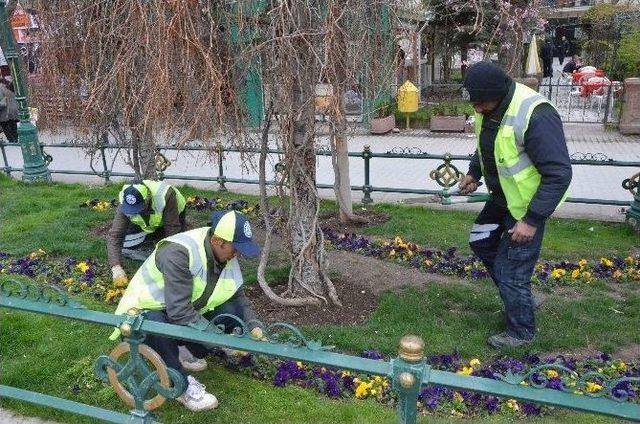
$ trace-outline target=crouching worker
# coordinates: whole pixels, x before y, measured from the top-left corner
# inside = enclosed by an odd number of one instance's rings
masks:
[[[112,225],[107,238],[107,248],[108,258],[112,271],[113,282],[116,287],[126,287],[128,282],[126,274],[121,264],[123,256],[136,260],[144,261],[153,248],[153,243],[163,238],[185,231],[185,209],[186,201],[182,195],[176,188],[165,182],[161,181],[143,180],[125,184],[119,195],[120,204],[117,209]]]
[[[222,314],[232,314],[247,322],[255,320],[255,315],[242,289],[243,279],[236,254],[254,258],[261,250],[252,238],[251,226],[244,215],[235,211],[217,211],[212,215],[211,227],[204,227],[177,234],[160,241],[151,255],[134,275],[114,314],[122,314],[133,307],[144,310],[145,319],[191,327],[202,330],[206,329],[212,319],[217,324],[224,324],[228,332],[232,331],[238,324],[228,317],[215,318]],[[160,355],[168,367],[173,368],[180,372],[186,383],[186,391],[176,399],[192,411],[197,411],[216,408],[219,403],[214,395],[205,391],[205,386],[187,373],[204,370],[207,366],[205,359],[208,349],[200,344],[182,341],[147,333],[145,343]],[[250,330],[253,338],[262,338],[262,331],[258,326]],[[114,341],[120,333],[117,329],[110,337]]]

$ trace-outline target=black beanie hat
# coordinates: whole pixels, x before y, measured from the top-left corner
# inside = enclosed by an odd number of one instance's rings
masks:
[[[485,102],[502,100],[507,94],[512,82],[511,78],[498,66],[488,61],[481,61],[470,66],[466,71],[464,82],[464,88],[469,92],[471,102]]]

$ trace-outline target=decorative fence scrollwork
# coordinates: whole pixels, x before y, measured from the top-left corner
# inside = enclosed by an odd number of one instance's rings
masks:
[[[434,170],[431,171],[429,175],[431,179],[435,181],[442,187],[446,189],[450,188],[461,180],[465,175],[454,165],[451,162],[452,159],[450,154],[445,154],[444,163],[440,165]]]

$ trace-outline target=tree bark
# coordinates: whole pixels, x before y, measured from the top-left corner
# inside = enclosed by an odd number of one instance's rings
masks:
[[[324,238],[318,221],[319,201],[316,188],[315,123],[314,91],[315,59],[311,40],[305,40],[305,36],[300,36],[290,42],[293,46],[288,52],[288,60],[282,62],[288,70],[289,84],[288,91],[291,97],[290,108],[286,116],[284,124],[283,143],[290,195],[289,219],[287,225],[292,268],[289,277],[289,294],[293,297],[314,297],[328,303],[327,296],[335,305],[340,305],[334,286],[326,273]],[[301,2],[291,3],[291,11],[297,22],[297,27],[306,29],[314,27],[312,11]]]
[[[268,136],[271,123],[272,111],[270,107],[266,115],[266,120],[262,132],[261,146],[259,162],[260,207],[263,214],[263,221],[265,225],[265,240],[261,253],[257,273],[257,278],[259,285],[267,297],[272,301],[278,304],[286,306],[294,306],[317,305],[321,303],[318,298],[309,296],[301,298],[284,298],[275,293],[268,284],[265,274],[271,248],[273,232],[273,224],[268,199],[266,184],[266,162],[268,146]],[[275,215],[278,216],[281,210]]]
[[[348,146],[346,137],[347,125],[343,99],[347,85],[346,44],[343,31],[339,26],[336,15],[347,6],[343,0],[337,0],[331,4],[327,18],[326,50],[328,58],[328,79],[333,88],[333,100],[329,110],[330,124],[330,142],[334,175],[334,193],[339,210],[338,215],[340,222],[344,223],[355,222],[361,223],[368,222],[365,218],[354,215],[350,184]]]

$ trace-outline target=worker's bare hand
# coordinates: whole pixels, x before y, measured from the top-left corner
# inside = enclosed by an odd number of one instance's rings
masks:
[[[466,195],[474,192],[479,188],[479,183],[472,175],[467,175],[459,182],[460,194]]]
[[[536,232],[536,227],[529,224],[521,220],[520,220],[508,231],[511,236],[511,240],[516,243],[524,243],[528,242],[532,240]]]

